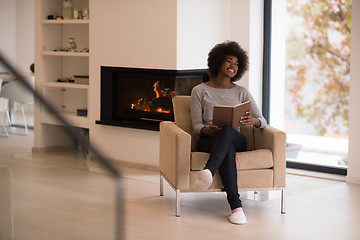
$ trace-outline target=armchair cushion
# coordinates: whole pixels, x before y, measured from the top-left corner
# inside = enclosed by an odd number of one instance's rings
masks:
[[[236,162],[238,170],[261,169],[268,169],[273,167],[273,161],[272,154],[271,150],[267,149],[260,149],[258,150],[242,152],[238,152],[236,155]],[[209,153],[199,152],[191,152],[191,170],[202,170],[204,167],[209,157]]]

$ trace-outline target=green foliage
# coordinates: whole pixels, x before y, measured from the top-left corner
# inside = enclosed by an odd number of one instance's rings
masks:
[[[319,135],[324,135],[335,132],[343,135],[347,135],[349,120],[349,94],[350,72],[350,51],[351,29],[351,0],[305,0],[301,1],[295,0],[287,0],[287,11],[299,24],[291,29],[287,37],[287,89],[291,97],[291,101],[295,105],[297,116],[306,118],[309,123],[313,124],[317,130]],[[308,91],[315,92],[314,96],[309,97]]]

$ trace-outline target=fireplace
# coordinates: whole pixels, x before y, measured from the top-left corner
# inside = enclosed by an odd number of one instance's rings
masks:
[[[190,95],[192,88],[197,84],[208,81],[207,69],[185,70],[173,70],[113,67],[101,66],[101,119],[95,122],[98,124],[153,130],[159,130],[159,122],[166,120],[174,121],[172,102],[172,98],[177,95]]]

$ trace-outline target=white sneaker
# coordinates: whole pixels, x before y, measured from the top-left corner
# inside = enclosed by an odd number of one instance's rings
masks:
[[[241,210],[237,211],[231,214],[228,218],[231,223],[236,224],[246,224],[247,222],[246,216],[245,215],[243,211],[244,210]]]
[[[213,178],[211,173],[209,169],[205,169],[201,171],[200,171],[198,175],[197,176],[195,184],[196,189],[203,190],[207,190],[210,186],[212,184]]]

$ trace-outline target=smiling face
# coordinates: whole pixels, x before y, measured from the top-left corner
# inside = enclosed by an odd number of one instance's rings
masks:
[[[230,78],[234,77],[237,73],[239,64],[238,59],[236,56],[227,56],[225,59],[224,63],[221,66],[218,73]]]

